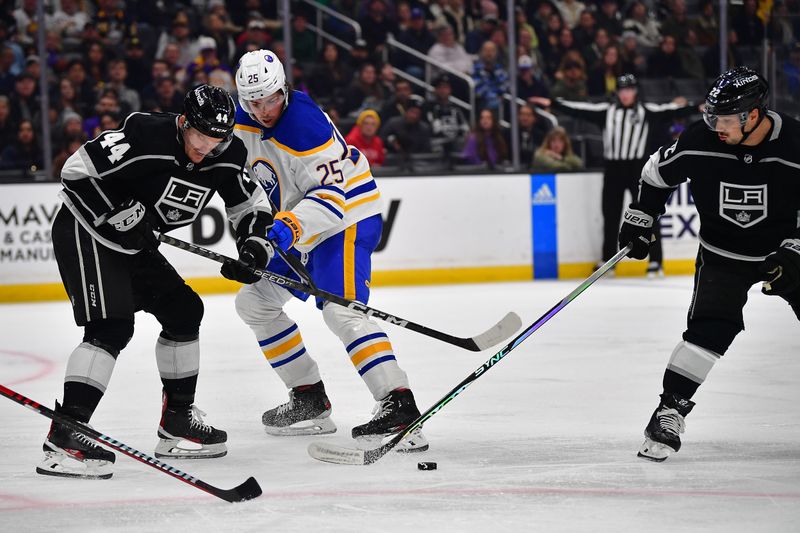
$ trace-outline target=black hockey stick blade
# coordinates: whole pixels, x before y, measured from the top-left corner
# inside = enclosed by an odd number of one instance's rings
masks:
[[[258,269],[242,264],[254,274],[282,287],[297,290],[339,305],[343,306],[370,317],[382,320],[399,327],[410,330],[455,346],[472,351],[482,351],[498,344],[512,336],[522,325],[521,319],[516,313],[510,312],[503,319],[483,333],[473,337],[457,337],[370,307],[356,301],[347,299],[295,280],[281,276],[265,270]],[[160,241],[170,245],[220,263],[235,262],[236,260],[194,244],[160,233],[158,237]]]
[[[233,503],[253,499],[262,494],[261,488],[253,477],[248,478],[244,483],[232,489],[220,489],[157,459],[99,432],[91,427],[40,404],[0,384],[0,395],[4,396],[42,415],[81,433],[114,450],[118,451],[151,467],[223,500]]]
[[[421,427],[429,419],[507,355],[533,333],[548,321],[585,290],[623,259],[633,246],[629,244],[603,265],[580,285],[527,328],[508,344],[469,375],[432,406],[385,444],[372,450],[363,450],[322,442],[312,442],[308,447],[307,451],[312,458],[325,462],[348,465],[366,465],[374,463],[391,450],[412,432]]]

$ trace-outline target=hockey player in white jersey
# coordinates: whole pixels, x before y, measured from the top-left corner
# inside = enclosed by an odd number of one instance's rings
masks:
[[[257,178],[269,196],[274,210],[274,223],[267,236],[272,243],[302,260],[318,288],[362,303],[368,302],[371,273],[371,255],[380,240],[382,226],[380,195],[365,157],[356,148],[349,146],[327,116],[307,95],[289,89],[281,62],[270,50],[255,50],[242,56],[236,75],[239,102],[234,133],[246,144],[251,176]],[[330,417],[331,407],[316,363],[306,349],[296,323],[282,309],[292,296],[307,299],[305,294],[278,287],[231,263],[222,269],[225,276],[246,283],[237,296],[236,308],[241,318],[251,327],[265,356],[289,390],[289,402],[264,412],[262,420],[269,435],[302,435],[332,433],[337,429]],[[398,365],[390,339],[374,321],[351,309],[316,299],[326,324],[339,338],[355,368],[378,403],[374,419],[352,429],[352,438],[375,440],[399,431],[420,415],[405,373]],[[268,261],[268,270],[288,277],[295,274],[279,254],[266,255],[244,242],[240,248],[240,259],[246,264],[261,267]],[[416,431],[403,445],[405,451],[423,451],[429,447],[423,435]]]

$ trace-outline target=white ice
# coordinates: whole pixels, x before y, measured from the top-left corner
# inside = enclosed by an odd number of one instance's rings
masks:
[[[752,291],[745,312],[746,327],[695,397],[697,406],[688,418],[683,450],[662,464],[636,458],[644,426],[657,403],[663,369],[684,328],[692,279],[679,277],[653,281],[630,278],[600,280],[431,419],[424,428],[432,448],[424,455],[404,456],[392,453],[371,466],[341,466],[316,462],[306,454],[307,443],[320,438],[348,445],[350,428],[369,419],[373,399],[312,304],[291,303],[290,314],[299,322],[307,348],[319,363],[340,431],[333,435],[313,438],[269,437],[261,430],[261,412],[286,400],[286,391],[262,357],[250,332],[235,315],[232,295],[205,297],[206,312],[201,333],[201,370],[197,401],[211,423],[229,432],[229,454],[221,459],[171,462],[177,467],[219,487],[233,487],[253,474],[262,486],[265,495],[248,503],[228,504],[118,453],[113,479],[102,481],[59,479],[34,474],[49,420],[0,397],[0,524],[3,531],[259,531],[477,531],[681,531],[799,531],[800,525],[800,345],[797,320],[783,300]],[[520,313],[526,328],[579,284],[571,281],[375,289],[370,305],[457,335],[477,334],[511,309]],[[68,303],[0,305],[0,382],[49,406],[60,395],[67,356],[82,334],[73,323]],[[161,390],[152,349],[159,329],[153,317],[141,314],[132,342],[119,358],[110,387],[91,422],[100,431],[151,455],[155,447]],[[429,407],[500,348],[474,354],[386,324],[421,409]],[[420,460],[439,462],[437,471],[417,471]]]

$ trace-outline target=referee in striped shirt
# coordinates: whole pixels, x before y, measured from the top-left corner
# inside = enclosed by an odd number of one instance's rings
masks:
[[[531,101],[564,113],[596,124],[603,129],[604,159],[604,176],[602,198],[602,212],[604,220],[602,262],[608,261],[617,251],[617,236],[620,225],[625,189],[636,199],[641,172],[647,158],[662,141],[658,134],[666,131],[665,121],[697,113],[697,108],[687,104],[686,99],[679,97],[667,104],[642,103],[638,97],[638,83],[634,74],[625,74],[616,79],[616,97],[610,102],[594,103],[559,99],[535,98]],[[653,275],[662,273],[662,251],[659,232],[655,231],[656,241],[650,250],[650,262],[647,273]]]

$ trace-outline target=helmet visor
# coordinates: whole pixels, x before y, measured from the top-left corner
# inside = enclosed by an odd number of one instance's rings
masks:
[[[203,134],[193,127],[189,127],[184,130],[184,139],[190,150],[194,151],[195,153],[203,155],[204,158],[213,158],[222,154],[232,141],[232,135],[228,135],[226,138],[222,139],[208,136]]]
[[[747,113],[730,114],[720,115],[713,112],[713,108],[710,106],[706,106],[703,115],[704,123],[713,131],[721,132],[728,131],[735,128],[739,128],[745,125],[747,118]]]

